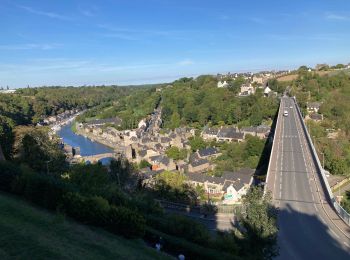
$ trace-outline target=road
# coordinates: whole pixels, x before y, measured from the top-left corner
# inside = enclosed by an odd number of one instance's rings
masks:
[[[279,208],[279,218],[278,216],[279,233],[278,240],[280,248],[280,254],[279,259],[350,259],[350,234],[349,229],[334,212],[327,202],[327,198],[323,191],[322,185],[319,177],[302,129],[301,120],[297,113],[296,107],[292,98],[282,97],[279,117],[280,131],[276,131],[274,149],[276,149],[276,158],[270,166],[274,176],[268,179],[268,187],[271,187],[275,205]],[[283,116],[284,109],[289,112],[289,116]]]

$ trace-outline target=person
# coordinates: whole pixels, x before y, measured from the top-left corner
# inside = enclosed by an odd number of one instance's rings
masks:
[[[185,256],[183,254],[179,254],[178,257],[179,260],[185,260]]]
[[[161,247],[160,243],[156,243],[155,247],[158,252],[160,251]]]

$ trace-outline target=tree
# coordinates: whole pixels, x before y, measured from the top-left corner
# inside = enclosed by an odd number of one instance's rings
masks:
[[[107,170],[105,167],[100,164],[91,164],[87,165],[81,164],[77,164],[79,165],[74,165],[69,169],[68,174],[69,178],[66,178],[66,181],[73,184],[77,186],[82,193],[90,195],[99,195],[102,190],[109,184],[109,180]]]
[[[4,116],[0,116],[0,148],[3,155],[8,159],[12,157],[12,148],[14,140],[14,136],[13,132],[14,122],[9,118]]]
[[[182,160],[186,158],[187,154],[187,150],[185,149],[179,149],[178,147],[174,146],[167,149],[166,154],[169,158],[171,158],[175,160]]]
[[[194,136],[196,137],[191,137],[189,140],[192,151],[194,152],[198,150],[206,148],[207,144],[205,142],[202,137],[198,136]]]
[[[130,178],[132,174],[133,170],[132,166],[129,162],[128,160],[118,159],[116,160],[112,160],[110,164],[110,173],[109,173],[113,181],[114,181],[121,187],[123,187]]]
[[[171,117],[170,128],[173,129],[174,129],[180,126],[180,121],[181,119],[179,113],[175,112],[174,112]]]
[[[277,222],[277,210],[272,206],[271,201],[272,200],[270,194],[263,195],[263,190],[258,187],[252,187],[248,193],[243,197],[243,215],[241,221],[245,229],[243,233],[244,241],[245,243],[243,249],[244,252],[250,254],[253,259],[272,259],[278,255],[277,234],[278,233]],[[255,248],[252,252],[251,248]]]
[[[59,138],[54,138],[50,139],[48,135],[48,129],[40,127],[16,127],[15,133],[14,156],[31,167],[33,169],[43,173],[57,174],[61,174],[67,169],[66,157],[59,145]]]

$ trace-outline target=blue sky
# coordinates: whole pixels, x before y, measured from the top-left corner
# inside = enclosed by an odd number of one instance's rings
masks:
[[[0,0],[0,86],[21,87],[30,86],[54,85],[133,84],[171,81],[181,76],[192,76],[201,74],[293,68],[304,64],[311,65],[318,63],[350,63],[350,0],[267,0],[263,1],[233,0],[98,0],[26,0]]]

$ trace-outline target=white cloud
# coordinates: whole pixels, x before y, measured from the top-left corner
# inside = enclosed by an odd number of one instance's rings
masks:
[[[195,62],[193,60],[189,59],[185,59],[183,60],[179,62],[178,61],[178,65],[182,66],[186,66],[193,65]]]
[[[20,44],[4,45],[0,45],[0,50],[36,50],[34,49],[41,50],[49,50],[54,49],[60,46],[59,44],[34,44],[30,43],[28,44]]]
[[[98,6],[92,5],[90,6],[78,7],[79,12],[83,15],[88,17],[92,17],[97,15],[98,8],[96,7]]]
[[[326,19],[331,20],[346,21],[350,21],[350,16],[347,16],[333,13],[329,13],[327,14],[326,15]]]
[[[106,34],[101,34],[101,36],[108,38],[115,38],[123,40],[137,40],[137,38],[126,33],[104,33]]]
[[[25,6],[17,6],[20,8],[30,13],[38,15],[45,16],[51,18],[65,20],[72,20],[72,18],[64,15],[58,14],[53,12],[49,12],[37,10],[31,7]]]

